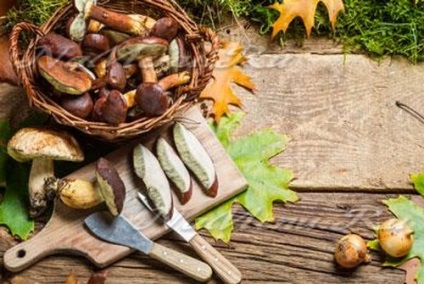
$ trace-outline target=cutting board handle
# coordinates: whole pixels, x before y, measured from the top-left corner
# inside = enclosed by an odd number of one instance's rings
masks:
[[[6,251],[4,255],[4,264],[5,268],[12,272],[18,272],[32,265],[41,259],[45,257],[59,252],[64,250],[59,242],[53,239],[51,235],[45,234],[41,230],[41,232],[29,240],[15,246]]]

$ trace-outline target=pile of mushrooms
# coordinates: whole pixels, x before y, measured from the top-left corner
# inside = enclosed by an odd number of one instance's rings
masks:
[[[40,75],[53,87],[52,98],[65,110],[76,117],[92,121],[107,123],[114,126],[143,117],[155,117],[165,113],[174,99],[173,91],[176,87],[189,83],[191,76],[187,70],[191,64],[191,57],[183,39],[179,34],[179,25],[173,18],[165,17],[157,20],[144,15],[127,15],[111,11],[96,5],[93,0],[75,0],[74,6],[77,13],[68,22],[66,36],[51,32],[38,41],[38,57],[37,64]]]

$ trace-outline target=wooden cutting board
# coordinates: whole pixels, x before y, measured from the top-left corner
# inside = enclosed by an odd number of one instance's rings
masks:
[[[111,244],[102,241],[90,234],[83,224],[84,218],[94,211],[104,209],[104,205],[90,210],[77,210],[69,208],[61,202],[57,200],[53,215],[43,230],[29,240],[9,249],[4,255],[4,263],[6,268],[13,272],[20,271],[30,266],[39,260],[49,255],[66,253],[84,256],[97,266],[101,268],[111,264],[130,254],[133,250],[125,247]],[[198,109],[194,107],[187,111],[181,119],[185,126],[193,132],[202,143],[210,155],[215,165],[219,184],[218,195],[214,198],[209,197],[204,194],[197,183],[194,185],[192,198],[188,203],[182,206],[174,194],[174,204],[189,221],[197,216],[241,192],[247,187],[247,183],[204,120]],[[136,197],[137,189],[141,183],[133,173],[131,155],[133,142],[106,156],[109,160],[113,162],[125,184],[127,192],[123,213],[139,230],[152,239],[156,239],[168,232],[168,229],[141,204]],[[90,164],[73,173],[69,177],[95,181],[94,164]],[[158,135],[154,135],[141,141],[145,145],[150,148]],[[161,131],[161,135],[166,135],[167,129]]]

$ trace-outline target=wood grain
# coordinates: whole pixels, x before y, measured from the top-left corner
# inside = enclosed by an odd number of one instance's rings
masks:
[[[423,171],[422,158],[424,154],[424,127],[421,122],[396,106],[394,101],[399,100],[420,111],[424,110],[423,86],[420,82],[424,76],[424,65],[412,65],[403,60],[384,60],[379,63],[358,55],[343,56],[339,55],[324,56],[307,54],[295,55],[252,55],[244,71],[252,77],[257,86],[257,92],[255,96],[238,87],[237,91],[243,99],[245,109],[248,113],[237,135],[242,136],[254,130],[270,127],[291,137],[292,141],[287,146],[287,151],[273,160],[275,164],[295,170],[296,179],[292,184],[292,188],[299,190],[389,191],[393,192],[412,191],[408,174]]]
[[[19,271],[26,268],[48,255],[59,253],[71,253],[84,256],[99,267],[105,267],[131,253],[132,249],[103,242],[91,235],[83,225],[83,219],[96,209],[88,210],[73,210],[57,200],[53,215],[43,230],[31,239],[12,248],[5,253],[4,258],[5,267],[12,271]],[[179,204],[174,194],[175,206],[189,220],[246,189],[246,182],[208,126],[197,108],[192,108],[180,119],[185,121],[186,127],[192,131],[202,143],[213,160],[220,186],[216,198],[210,198],[203,193],[199,185],[194,183],[192,200],[183,206]],[[126,198],[122,214],[147,236],[153,239],[157,239],[168,231],[165,225],[160,224],[154,216],[138,201],[137,192],[141,187],[140,181],[133,175],[131,152],[133,147],[129,144],[121,148],[107,157],[115,166],[124,182],[126,189]],[[90,181],[95,181],[95,164],[90,164],[67,177],[72,178],[78,178]],[[157,135],[142,143],[151,147]]]
[[[233,212],[235,220],[235,233],[229,246],[215,242],[208,236],[202,232],[202,236],[235,265],[243,274],[243,283],[261,282],[266,283],[382,283],[398,284],[403,282],[405,274],[402,270],[381,267],[383,258],[380,253],[372,252],[372,264],[364,265],[353,271],[344,271],[335,267],[333,259],[334,243],[346,233],[353,232],[360,234],[368,240],[373,238],[373,227],[392,216],[380,201],[394,196],[379,194],[345,193],[300,193],[301,201],[296,204],[277,204],[274,211],[276,218],[274,223],[262,224],[250,216],[243,208],[236,206]],[[133,253],[128,257],[107,268],[108,279],[106,283],[191,283],[190,279],[139,253]],[[18,274],[4,274],[7,280],[10,276],[19,275],[40,283],[62,283],[71,270],[74,270],[84,283],[95,268],[84,258],[60,256],[52,256],[42,260],[30,268]],[[197,256],[191,247],[171,234],[160,240],[161,244],[186,253],[192,256]],[[209,283],[220,283],[216,277]],[[1,247],[1,252],[7,248]]]

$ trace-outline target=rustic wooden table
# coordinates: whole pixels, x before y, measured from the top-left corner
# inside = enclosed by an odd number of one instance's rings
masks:
[[[372,252],[372,263],[351,271],[338,271],[333,262],[334,242],[346,233],[353,232],[360,234],[367,239],[373,239],[373,227],[391,216],[381,201],[401,193],[412,195],[413,191],[407,174],[424,170],[422,165],[424,133],[421,122],[395,106],[396,99],[408,104],[419,110],[424,110],[424,99],[421,82],[424,77],[424,67],[420,65],[414,66],[402,59],[386,59],[379,62],[373,61],[362,55],[344,55],[338,45],[328,40],[308,40],[301,49],[288,45],[282,50],[274,43],[269,43],[268,38],[261,38],[255,32],[247,31],[247,36],[230,26],[222,31],[227,37],[244,41],[250,60],[245,69],[259,87],[255,97],[239,88],[248,114],[236,135],[242,136],[256,129],[271,127],[290,136],[292,140],[283,154],[273,159],[273,164],[294,169],[296,176],[291,188],[299,192],[301,200],[295,204],[276,204],[274,213],[276,218],[274,223],[262,224],[253,218],[241,207],[234,207],[235,231],[230,245],[215,242],[205,232],[201,233],[240,269],[246,282],[327,283],[403,283],[405,274],[402,270],[382,268],[382,255]],[[189,279],[135,252],[129,257],[107,268],[108,283],[189,283]],[[19,274],[34,283],[62,283],[72,269],[85,282],[95,268],[84,258],[72,256],[51,256]],[[172,235],[168,235],[159,242],[193,256],[193,250]],[[3,230],[0,239],[0,250],[1,254],[16,242]],[[13,275],[3,270],[4,281]],[[216,278],[211,282],[220,282]]]

